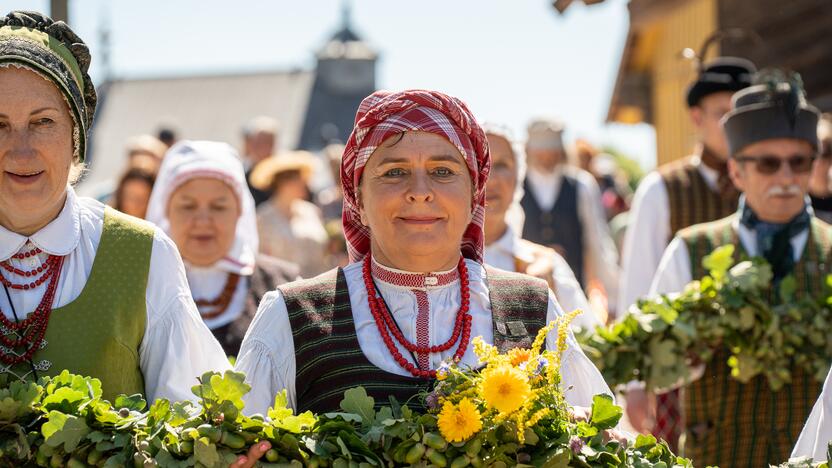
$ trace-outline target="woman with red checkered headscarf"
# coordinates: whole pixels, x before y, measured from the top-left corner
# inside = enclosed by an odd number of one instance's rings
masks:
[[[284,285],[264,299],[243,344],[237,364],[248,376],[252,389],[246,403],[246,411],[264,413],[279,390],[286,389],[291,405],[299,411],[327,412],[337,410],[344,391],[360,384],[381,404],[391,395],[403,403],[432,385],[441,362],[456,360],[474,367],[478,363],[470,341],[477,335],[503,350],[530,345],[539,328],[563,313],[544,281],[482,265],[485,188],[490,169],[490,158],[486,136],[465,104],[458,99],[436,91],[410,90],[396,93],[378,91],[363,100],[356,115],[355,126],[344,151],[341,169],[344,205],[342,218],[351,264],[314,278]],[[594,393],[611,393],[599,373],[571,340],[562,367],[567,399],[572,405],[589,406]]]

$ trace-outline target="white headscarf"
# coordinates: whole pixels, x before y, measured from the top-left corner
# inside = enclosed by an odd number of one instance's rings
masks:
[[[517,175],[514,194],[512,203],[506,212],[505,219],[507,223],[519,237],[522,231],[525,220],[525,213],[520,203],[524,195],[524,183],[527,167],[525,151],[521,143],[514,139],[511,131],[507,126],[490,122],[487,122],[482,125],[487,136],[492,135],[504,138],[509,144],[513,153]]]
[[[234,242],[227,255],[214,264],[214,268],[246,276],[253,273],[256,253],[259,245],[257,230],[254,200],[247,186],[243,167],[236,150],[227,143],[207,141],[190,141],[184,140],[177,143],[168,150],[163,161],[149,201],[147,216],[147,220],[156,224],[170,235],[170,224],[167,214],[170,197],[176,189],[185,182],[197,178],[212,178],[221,180],[231,187],[239,202],[241,214],[237,222]]]

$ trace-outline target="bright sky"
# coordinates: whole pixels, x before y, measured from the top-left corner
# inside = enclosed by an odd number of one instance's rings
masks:
[[[558,15],[548,0],[352,0],[352,28],[379,52],[377,84],[385,89],[434,88],[464,99],[481,121],[507,123],[520,137],[531,117],[546,115],[562,118],[567,124],[567,138],[584,137],[599,145],[609,144],[638,159],[646,169],[655,165],[655,137],[651,126],[608,125],[604,122],[628,26],[627,0],[611,0],[589,7],[577,2],[563,15]],[[92,76],[97,81],[103,78],[100,33],[103,24],[110,22],[112,73],[122,78],[235,72],[268,69],[313,68],[315,52],[341,23],[343,0],[233,0],[144,0],[140,1],[70,0],[70,24],[93,50]],[[11,9],[48,10],[47,0],[2,0],[3,13]]]

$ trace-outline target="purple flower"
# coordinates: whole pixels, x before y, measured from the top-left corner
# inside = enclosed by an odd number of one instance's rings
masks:
[[[544,372],[549,363],[547,359],[544,357],[540,356],[538,359],[538,366],[536,370],[535,369],[535,374],[540,374]]]
[[[574,454],[576,455],[580,453],[584,445],[584,443],[582,439],[578,437],[572,437],[569,442],[569,446],[573,453]]]
[[[435,410],[439,409],[439,396],[434,392],[432,392],[427,395],[425,402],[429,410]]]

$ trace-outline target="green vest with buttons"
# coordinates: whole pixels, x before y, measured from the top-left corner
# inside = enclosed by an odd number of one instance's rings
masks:
[[[104,397],[112,402],[118,394],[144,394],[144,380],[140,365],[139,349],[144,335],[146,320],[146,290],[154,231],[153,225],[106,207],[103,231],[90,274],[79,296],[73,301],[52,311],[45,336],[45,345],[35,353],[31,364],[27,362],[6,370],[19,378],[32,379],[33,367],[38,376],[56,375],[66,368],[72,373],[99,378],[102,382]]]

